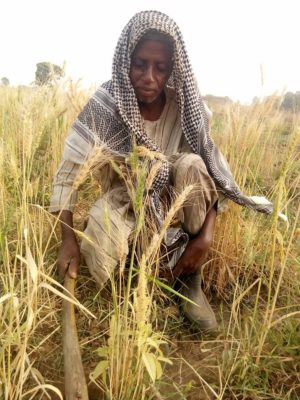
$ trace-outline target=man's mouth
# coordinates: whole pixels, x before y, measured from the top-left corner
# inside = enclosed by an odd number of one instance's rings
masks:
[[[138,94],[143,96],[146,97],[151,97],[156,94],[156,91],[154,89],[142,88],[138,88],[137,90]]]

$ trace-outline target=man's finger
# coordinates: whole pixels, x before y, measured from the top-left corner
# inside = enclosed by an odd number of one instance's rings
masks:
[[[67,263],[59,263],[58,266],[58,273],[60,278],[63,279],[68,269],[70,262],[69,260]]]
[[[72,258],[69,263],[68,269],[67,272],[71,278],[75,279],[77,278],[78,266],[79,265],[77,260],[74,258]]]
[[[173,274],[171,270],[162,270],[164,271],[160,271],[159,276],[159,277],[164,279],[169,280],[173,279]]]
[[[180,276],[183,270],[183,266],[179,263],[177,263],[177,265],[175,267],[172,271],[173,279],[174,279]]]

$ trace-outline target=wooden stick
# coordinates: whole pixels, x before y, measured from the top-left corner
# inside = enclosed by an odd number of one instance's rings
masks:
[[[63,300],[63,342],[64,364],[65,386],[65,396],[66,400],[88,400],[88,393],[81,356],[76,325],[75,316],[74,304],[66,300]],[[74,296],[75,283],[75,279],[73,279],[66,273],[64,281],[64,287],[69,291],[72,296]]]

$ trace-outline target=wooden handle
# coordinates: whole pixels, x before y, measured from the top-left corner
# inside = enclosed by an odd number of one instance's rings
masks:
[[[74,304],[66,300],[63,300],[63,342],[64,364],[65,386],[65,396],[66,400],[88,400],[88,393],[81,356],[76,325],[75,316]],[[64,287],[69,291],[72,296],[74,296],[75,284],[75,279],[70,278],[67,272],[64,281]]]

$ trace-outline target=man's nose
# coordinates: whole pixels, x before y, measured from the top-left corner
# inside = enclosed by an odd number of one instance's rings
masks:
[[[154,80],[154,71],[152,66],[148,66],[144,72],[144,76],[143,77],[145,82],[153,82]]]

